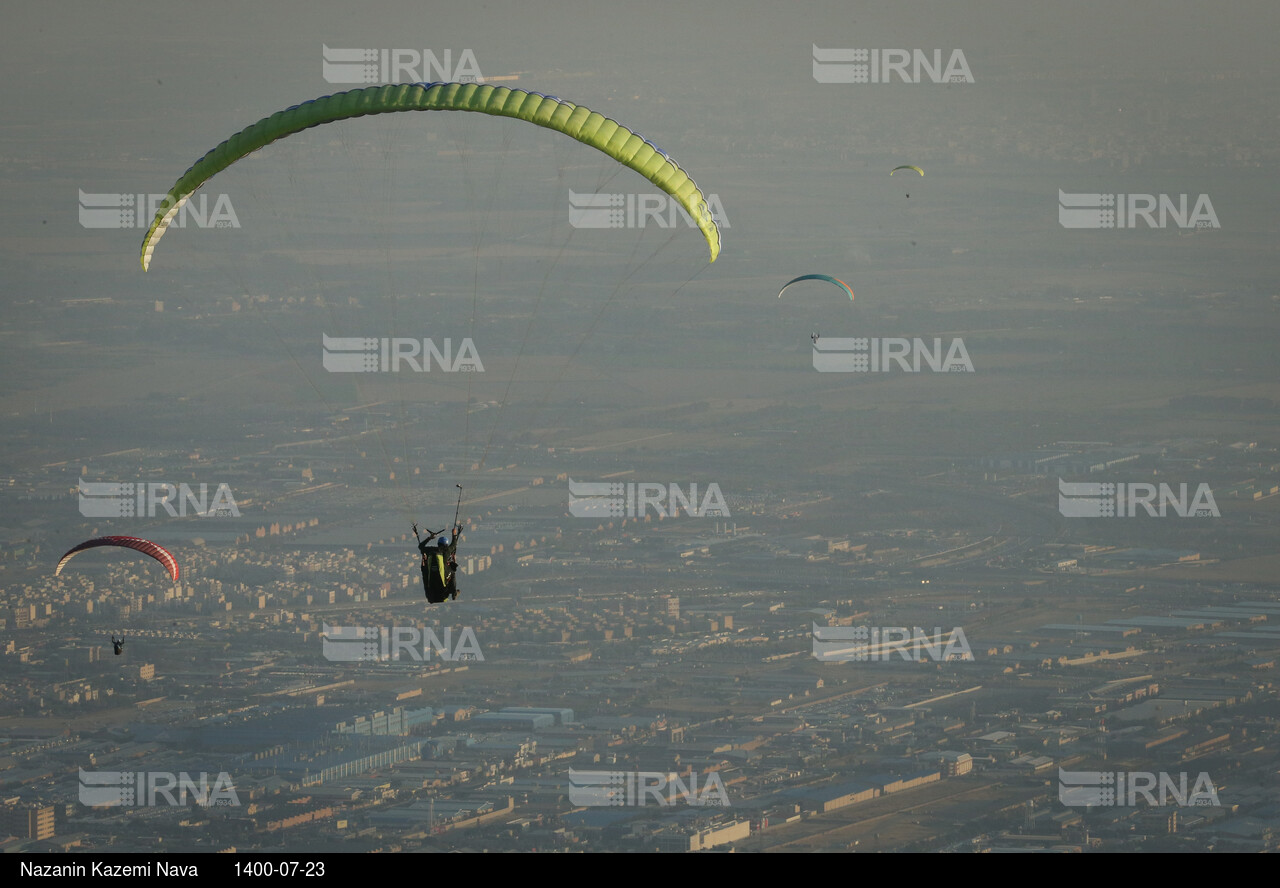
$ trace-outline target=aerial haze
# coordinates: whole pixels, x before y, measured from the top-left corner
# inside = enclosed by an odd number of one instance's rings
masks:
[[[1280,648],[1280,285],[1277,281],[1280,15],[1271,3],[654,3],[282,4],[205,6],[151,3],[26,5],[7,11],[0,57],[10,87],[0,137],[0,848],[31,853],[179,852],[570,851],[1273,851],[1279,817],[1276,655]],[[268,115],[341,91],[422,80],[524,90],[597,111],[642,136],[697,183],[691,214],[658,176],[547,123],[458,110],[347,116],[264,143],[199,185],[140,267],[143,239],[174,182],[214,147]],[[455,527],[457,598],[424,601],[434,555],[420,555],[414,534]],[[99,546],[58,563],[79,542],[114,535],[154,540],[182,566],[176,582],[139,550]],[[167,776],[204,774],[212,791],[155,792]],[[109,774],[141,781],[124,796]]]

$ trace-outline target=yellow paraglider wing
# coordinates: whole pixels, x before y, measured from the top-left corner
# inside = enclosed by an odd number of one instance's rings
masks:
[[[369,87],[318,98],[276,113],[240,131],[205,154],[170,189],[143,240],[140,258],[144,270],[148,269],[156,245],[188,198],[214,175],[253,152],[277,140],[315,126],[374,114],[436,110],[467,111],[518,119],[560,132],[600,151],[649,179],[684,207],[705,236],[713,263],[721,247],[720,231],[698,186],[673,159],[646,139],[612,119],[559,98],[521,90],[474,83],[420,83]]]

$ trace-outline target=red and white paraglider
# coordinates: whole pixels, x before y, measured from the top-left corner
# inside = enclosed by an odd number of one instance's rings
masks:
[[[140,538],[128,536],[108,536],[88,540],[72,548],[61,557],[55,569],[55,576],[59,575],[69,560],[82,551],[99,547],[120,547],[133,549],[151,557],[163,565],[173,582],[178,582],[180,571],[179,566],[175,558],[168,550],[153,542]]]

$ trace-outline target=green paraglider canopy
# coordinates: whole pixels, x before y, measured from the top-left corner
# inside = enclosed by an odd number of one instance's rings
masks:
[[[170,188],[143,241],[141,251],[142,269],[147,270],[157,243],[188,198],[214,175],[268,144],[311,127],[369,115],[410,111],[466,111],[517,119],[560,132],[598,150],[649,179],[679,203],[697,224],[709,244],[711,261],[715,261],[721,246],[720,231],[698,186],[675,161],[649,141],[609,117],[552,96],[476,83],[422,83],[375,86],[326,96],[280,111],[242,130],[206,153]]]

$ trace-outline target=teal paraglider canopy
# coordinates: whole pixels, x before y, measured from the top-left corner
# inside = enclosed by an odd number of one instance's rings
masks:
[[[795,278],[784,285],[777,295],[780,299],[784,292],[793,285],[803,281],[816,280],[828,282],[842,288],[848,295],[851,301],[854,299],[854,294],[850,286],[844,282],[832,276],[823,274],[807,274]]]

